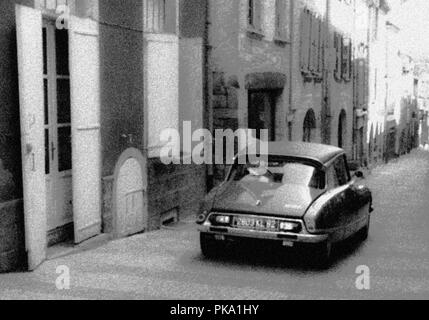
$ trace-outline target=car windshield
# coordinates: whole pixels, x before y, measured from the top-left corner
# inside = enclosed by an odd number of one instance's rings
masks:
[[[267,185],[279,187],[286,184],[290,184],[306,186],[313,188],[324,188],[324,184],[323,173],[313,166],[302,162],[293,161],[289,159],[275,158],[270,158],[266,161],[260,161],[244,164],[239,164],[238,161],[233,166],[229,180],[251,183],[266,183]]]

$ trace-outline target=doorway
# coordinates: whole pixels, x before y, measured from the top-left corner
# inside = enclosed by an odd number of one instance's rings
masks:
[[[313,109],[311,109],[307,111],[304,121],[303,128],[303,142],[307,142],[309,143],[314,142],[315,138],[316,126],[316,117],[314,112]]]
[[[147,229],[148,225],[147,196],[147,177],[146,160],[139,150],[132,148],[125,150],[118,161],[115,170],[114,195],[114,225],[115,229],[114,233],[116,238],[120,238],[140,233]]]
[[[337,132],[338,138],[338,146],[339,148],[343,148],[346,146],[347,132],[347,116],[345,110],[342,110],[339,117],[338,128],[338,134]]]
[[[46,258],[48,245],[70,240],[76,245],[101,234],[101,146],[100,123],[100,88],[99,27],[97,22],[87,18],[70,17],[70,27],[68,31],[56,29],[49,14],[45,20],[40,10],[21,5],[16,5],[16,20],[21,138],[25,235],[29,270],[35,270]]]
[[[71,121],[69,54],[69,38],[67,29],[60,30],[55,27],[55,22],[48,20],[43,20],[43,71],[45,120],[44,118],[45,150],[45,167],[46,183],[48,248],[62,242],[73,241],[73,225],[72,160]]]
[[[276,114],[277,108],[276,108],[278,97],[279,99],[280,94],[279,90],[250,90],[249,93],[249,129],[256,130],[256,138],[261,140],[261,130],[268,130],[268,141],[276,141]]]

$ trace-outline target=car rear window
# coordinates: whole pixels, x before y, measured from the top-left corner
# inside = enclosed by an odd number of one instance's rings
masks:
[[[313,188],[322,189],[325,187],[324,180],[324,176],[323,172],[313,166],[306,163],[284,158],[279,158],[269,157],[268,159],[249,162],[246,164],[239,164],[238,161],[233,165],[229,179],[249,183],[253,182],[258,183],[264,182],[271,185],[278,184],[279,187],[285,184],[303,185]]]

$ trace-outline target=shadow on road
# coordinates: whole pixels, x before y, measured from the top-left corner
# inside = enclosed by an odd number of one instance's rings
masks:
[[[316,265],[312,249],[308,247],[286,248],[276,244],[269,243],[269,244],[250,241],[243,243],[231,245],[218,257],[209,259],[201,255],[202,261],[225,265],[233,268],[250,266],[264,269],[269,268],[286,270],[300,272],[324,272],[335,269],[342,262],[355,255],[362,249],[363,244],[359,238],[355,236],[341,243],[336,244],[333,249],[332,256],[332,265],[327,269]]]

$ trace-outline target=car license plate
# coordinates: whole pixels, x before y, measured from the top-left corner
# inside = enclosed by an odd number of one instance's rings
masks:
[[[277,231],[277,221],[273,219],[259,218],[240,217],[236,217],[234,220],[234,225],[236,228],[245,229],[264,231]]]

